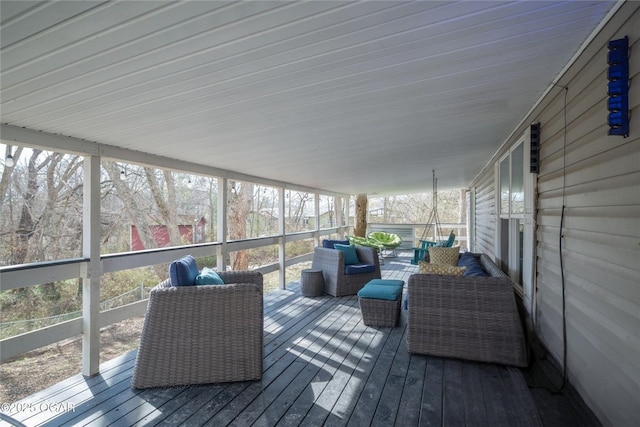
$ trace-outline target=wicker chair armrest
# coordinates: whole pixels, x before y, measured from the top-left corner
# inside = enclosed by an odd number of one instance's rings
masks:
[[[408,284],[408,289],[414,305],[418,304],[420,297],[428,299],[439,298],[447,298],[451,299],[462,298],[462,304],[469,298],[472,305],[474,300],[490,300],[494,299],[503,300],[506,296],[508,300],[513,298],[513,290],[512,285],[509,279],[504,277],[471,277],[430,274],[414,274],[409,277]],[[477,285],[471,287],[468,285]]]
[[[218,275],[221,277],[225,284],[250,283],[255,285],[259,287],[259,289],[263,290],[263,277],[262,273],[255,271],[247,270],[242,271],[228,271],[218,272]]]
[[[493,277],[497,277],[509,280],[508,275],[501,270],[486,254],[478,254],[479,261],[485,270],[489,275]]]
[[[170,279],[166,279],[155,286],[152,290],[158,289],[169,288],[171,287],[171,281]]]
[[[329,270],[334,269],[340,271],[344,271],[344,254],[342,251],[334,249],[319,247],[314,248],[313,267],[314,269]]]
[[[244,283],[250,283],[255,285],[262,289],[263,289],[263,276],[260,272],[249,270],[245,270],[241,271],[228,271],[218,272],[218,274],[224,282],[225,284]],[[172,288],[170,279],[166,279],[153,288]]]
[[[359,261],[364,264],[371,264],[376,266],[376,268],[379,268],[380,264],[379,260],[378,253],[375,249],[368,247],[357,246],[356,249]]]
[[[263,277],[260,272],[252,271],[230,271],[219,273],[220,277],[225,281],[224,285],[182,286],[177,287],[171,286],[171,281],[168,279],[160,283],[153,288],[150,293],[150,305],[151,299],[164,298],[172,298],[173,303],[181,300],[190,301],[200,298],[225,298],[225,296],[243,293],[249,294],[257,292],[262,299],[263,285]]]
[[[184,286],[164,286],[164,281],[151,290],[150,295],[150,299],[165,298],[170,298],[175,302],[181,299],[192,301],[202,298],[223,298],[228,295],[243,293],[251,294],[257,292],[262,296],[262,288],[260,284],[252,283],[236,283],[220,285]]]

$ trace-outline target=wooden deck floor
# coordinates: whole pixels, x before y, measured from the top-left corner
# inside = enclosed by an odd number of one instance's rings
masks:
[[[363,325],[356,297],[302,297],[295,283],[287,290],[270,293],[265,298],[264,374],[261,381],[174,388],[135,390],[130,387],[135,351],[123,355],[102,365],[100,375],[88,379],[78,375],[18,402],[11,416],[28,426],[96,425],[105,426],[151,425],[272,426],[303,425],[458,426],[467,425],[490,426],[535,426],[544,425],[522,371],[516,368],[409,354],[406,349],[406,313],[402,313],[400,326],[393,328],[374,328]],[[403,256],[385,259],[383,277],[405,279],[416,270]]]

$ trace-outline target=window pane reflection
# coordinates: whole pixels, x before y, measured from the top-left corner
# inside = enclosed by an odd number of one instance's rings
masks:
[[[501,161],[500,166],[500,214],[509,214],[509,157],[508,157]]]
[[[523,144],[521,144],[512,152],[511,159],[511,214],[520,214],[524,213],[524,177],[523,158],[524,160]]]

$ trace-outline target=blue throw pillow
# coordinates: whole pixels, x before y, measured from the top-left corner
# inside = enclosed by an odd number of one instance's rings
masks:
[[[323,248],[335,249],[334,245],[337,244],[348,245],[351,243],[347,240],[339,240],[323,239],[322,244]]]
[[[356,246],[340,244],[334,244],[334,248],[343,252],[344,254],[345,265],[360,264],[355,247]]]
[[[459,267],[467,267],[463,275],[463,276],[482,277],[486,277],[490,275],[485,271],[480,262],[472,253],[468,252],[461,255],[458,264]]]
[[[212,269],[208,267],[204,267],[201,273],[196,277],[195,282],[196,285],[220,285],[224,283],[221,277]]]
[[[474,264],[479,262],[477,258],[474,256],[472,252],[466,252],[462,254],[461,254],[457,264],[457,266],[462,267],[468,267]]]
[[[476,265],[472,265],[474,266],[467,267],[463,275],[463,276],[468,277],[468,276],[483,277],[488,277],[489,275],[479,263]]]
[[[199,273],[200,273],[195,260],[192,255],[188,255],[171,263],[169,268],[169,272],[172,286],[190,286],[195,285],[195,280]]]

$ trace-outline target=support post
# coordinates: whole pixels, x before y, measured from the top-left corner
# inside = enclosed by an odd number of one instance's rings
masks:
[[[340,196],[334,196],[334,202],[336,217],[336,222],[335,224],[338,228],[338,234],[339,238],[344,238],[344,227],[345,223],[343,215],[344,215],[344,209],[343,204],[344,198],[341,194]]]
[[[218,271],[225,271],[226,267],[229,263],[228,259],[229,255],[227,249],[228,226],[227,217],[228,191],[228,179],[226,178],[219,179],[217,205],[217,229],[218,239],[221,245],[217,247],[216,252],[217,267]]]
[[[93,376],[99,372],[100,352],[100,284],[102,272],[100,253],[100,156],[85,156],[83,168],[84,172],[83,201],[83,244],[82,249],[83,257],[89,259],[87,271],[82,278],[83,300],[82,370],[82,374],[86,376]]]
[[[320,240],[319,235],[320,237],[320,218],[321,220],[320,213],[320,195],[317,191],[314,194],[314,201],[315,205],[314,214],[315,218],[314,237],[314,247],[319,245]]]
[[[286,210],[285,201],[285,189],[282,187],[278,189],[279,193],[279,229],[280,241],[278,246],[279,266],[279,289],[285,290],[286,284],[286,231],[285,214]]]

